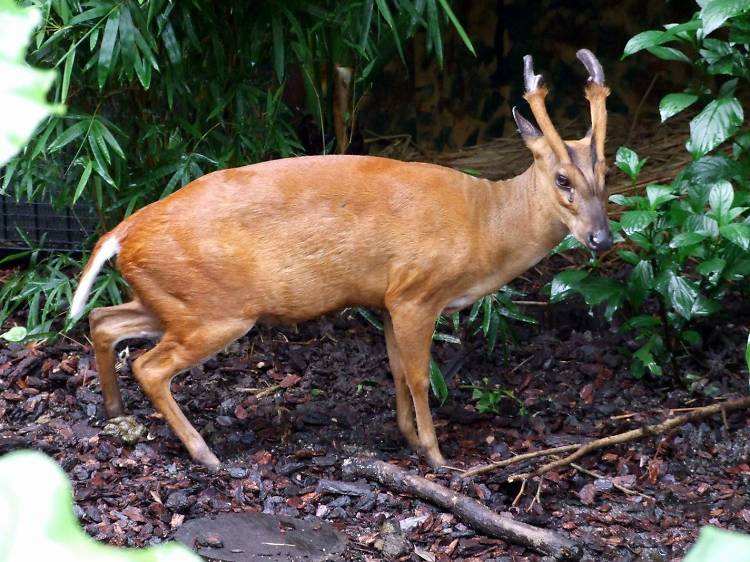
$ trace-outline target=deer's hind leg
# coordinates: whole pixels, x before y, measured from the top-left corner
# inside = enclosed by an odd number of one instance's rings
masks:
[[[220,462],[207,445],[202,437],[189,422],[172,395],[170,384],[174,376],[216,353],[251,329],[254,324],[253,320],[224,319],[207,321],[192,317],[192,322],[188,319],[175,324],[176,328],[167,327],[163,337],[157,346],[137,359],[133,366],[133,373],[145,393],[186,448],[195,461],[211,469],[219,468]]]
[[[105,412],[109,418],[123,415],[124,409],[120,390],[115,370],[115,347],[119,341],[130,338],[141,337],[158,337],[163,331],[161,324],[157,318],[137,299],[122,305],[93,309],[89,317],[91,337],[94,345],[95,357],[104,403]]]

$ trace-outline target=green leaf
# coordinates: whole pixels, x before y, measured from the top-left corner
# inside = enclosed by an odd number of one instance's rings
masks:
[[[727,263],[723,258],[718,257],[714,257],[699,264],[696,268],[698,272],[704,276],[713,284],[717,283]]]
[[[623,57],[631,55],[641,50],[657,46],[664,42],[668,41],[672,38],[664,31],[653,30],[649,30],[637,34],[628,41],[624,49]]]
[[[438,363],[430,356],[430,381],[432,390],[435,397],[439,400],[441,405],[444,404],[448,396],[448,389],[441,369]]]
[[[687,144],[687,148],[696,160],[701,157],[729,138],[743,124],[744,116],[742,106],[735,97],[726,97],[711,101],[690,123],[690,139]]]
[[[642,231],[656,220],[658,216],[657,211],[650,210],[648,211],[639,211],[628,211],[623,214],[620,221],[624,232],[628,235]]]
[[[553,279],[551,285],[551,293],[550,298],[551,302],[559,302],[563,300],[579,287],[579,283],[589,274],[585,271],[579,270],[567,270],[556,275]]]
[[[637,350],[632,356],[637,359],[655,376],[660,376],[664,373],[660,365],[656,361],[651,350],[653,343],[653,338],[648,343]]]
[[[691,63],[691,59],[681,51],[673,47],[657,46],[652,47],[648,47],[647,51],[658,58],[664,60],[676,61],[680,62]]]
[[[698,96],[693,94],[683,93],[670,93],[663,97],[659,105],[659,110],[662,122],[664,122],[673,116],[679,113],[694,103],[698,100]]]
[[[476,57],[476,53],[473,45],[467,34],[455,15],[447,0],[438,0],[443,10],[467,49]]]
[[[620,169],[629,176],[631,180],[635,180],[640,172],[647,159],[640,159],[632,149],[622,146],[617,149],[615,164]]]
[[[684,318],[689,320],[692,315],[692,310],[698,295],[693,283],[680,276],[672,274],[670,277],[667,289],[667,296],[672,306],[677,313]]]
[[[405,59],[398,30],[387,2],[387,0],[376,0],[377,7],[381,15],[391,30],[400,59],[405,63]]]
[[[562,253],[568,251],[572,249],[579,249],[584,247],[572,234],[568,234],[551,252],[552,255]]]
[[[76,56],[77,50],[73,49],[69,53],[66,58],[63,74],[60,97],[60,102],[64,103],[67,99],[70,83],[71,75]]]
[[[108,17],[105,27],[101,45],[99,51],[97,70],[97,77],[99,88],[103,89],[111,70],[113,60],[113,56],[119,25],[119,13],[115,12]]]
[[[119,20],[119,29],[120,43],[124,66],[124,68],[129,78],[132,76],[135,69],[136,51],[136,43],[135,36],[137,31],[134,25],[129,6],[125,5],[120,11]]]
[[[732,185],[725,179],[714,184],[710,189],[708,199],[710,207],[713,213],[713,216],[721,225],[728,216],[734,199],[734,193]]]
[[[66,129],[56,138],[49,144],[48,151],[53,152],[59,150],[82,135],[87,131],[89,123],[88,121],[79,121],[79,122]]]
[[[684,232],[676,235],[670,242],[669,246],[672,248],[679,248],[697,244],[705,240],[708,236],[708,234],[696,232]]]
[[[708,0],[700,12],[700,16],[703,22],[703,31],[705,37],[723,25],[725,21],[750,10],[750,4],[745,0]]]
[[[93,167],[93,163],[90,159],[86,165],[77,185],[73,198],[72,203],[75,204],[82,194],[87,184],[91,174]]]
[[[22,326],[16,326],[1,334],[0,333],[0,337],[10,342],[20,342],[26,339],[28,333],[26,328]]]
[[[634,267],[628,278],[628,297],[633,307],[638,309],[645,300],[649,292],[653,287],[654,277],[652,265],[649,261],[643,260]]]
[[[719,228],[719,232],[721,236],[739,246],[746,251],[750,251],[750,224],[744,223],[730,223]]]
[[[702,338],[698,332],[694,330],[685,330],[680,333],[680,338],[689,345],[695,347],[699,346],[702,342]]]
[[[688,552],[683,561],[684,562],[750,562],[750,537],[740,533],[728,531],[714,527],[706,526],[701,529],[698,541]]]
[[[4,455],[0,460],[0,499],[5,515],[0,521],[0,534],[3,538],[0,556],[4,560],[26,559],[31,560],[75,560],[79,562],[201,562],[201,558],[184,546],[174,542],[141,549],[118,548],[100,543],[88,536],[80,526],[73,509],[73,490],[64,472],[54,460],[37,451],[23,450]],[[35,486],[23,485],[32,480]]]
[[[651,209],[655,209],[664,203],[674,199],[677,197],[673,192],[673,187],[669,185],[664,185],[652,184],[647,186],[646,191],[647,191],[647,195]]]
[[[30,35],[40,22],[40,11],[36,8],[20,7],[17,2],[3,0],[0,4],[0,97],[2,101],[0,105],[0,168],[26,144],[37,127],[50,113],[62,113],[62,106],[54,106],[47,103],[47,93],[55,78],[56,72],[48,70],[39,70],[28,65],[25,60],[25,54]]]

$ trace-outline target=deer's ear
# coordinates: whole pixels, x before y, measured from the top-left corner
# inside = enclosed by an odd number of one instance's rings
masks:
[[[512,111],[513,117],[516,123],[518,130],[522,137],[527,143],[531,139],[535,139],[543,136],[540,130],[529,121],[518,111],[516,107],[513,107]]]

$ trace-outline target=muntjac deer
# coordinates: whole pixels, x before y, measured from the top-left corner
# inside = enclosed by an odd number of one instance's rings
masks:
[[[533,164],[518,177],[496,183],[435,165],[359,156],[317,156],[283,159],[211,173],[133,214],[99,240],[81,278],[71,306],[71,317],[80,317],[97,273],[107,260],[117,254],[117,267],[132,289],[134,299],[127,304],[91,310],[90,326],[106,413],[110,418],[124,413],[115,371],[114,345],[127,337],[162,337],[156,346],[133,362],[133,375],[195,461],[213,469],[221,464],[175,402],[170,389],[172,377],[211,356],[261,322],[297,323],[343,307],[359,305],[383,310],[388,359],[395,383],[398,426],[409,444],[434,466],[443,465],[428,403],[428,364],[435,319],[443,312],[456,311],[493,292],[541,260],[570,232],[592,250],[606,250],[613,243],[607,220],[605,178],[606,88],[601,64],[589,50],[576,53],[590,74],[585,91],[591,107],[591,130],[582,140],[562,141],[545,108],[546,89],[529,56],[524,57],[525,96],[540,129],[513,110],[518,128],[533,157]]]

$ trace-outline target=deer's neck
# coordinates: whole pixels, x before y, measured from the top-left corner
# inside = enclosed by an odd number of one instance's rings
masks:
[[[485,247],[491,262],[505,269],[510,269],[514,277],[532,266],[548,254],[564,237],[569,232],[549,204],[550,198],[542,191],[544,187],[539,184],[539,175],[534,163],[526,171],[511,179],[496,182],[490,186],[490,203],[486,209],[487,239],[490,245]]]

